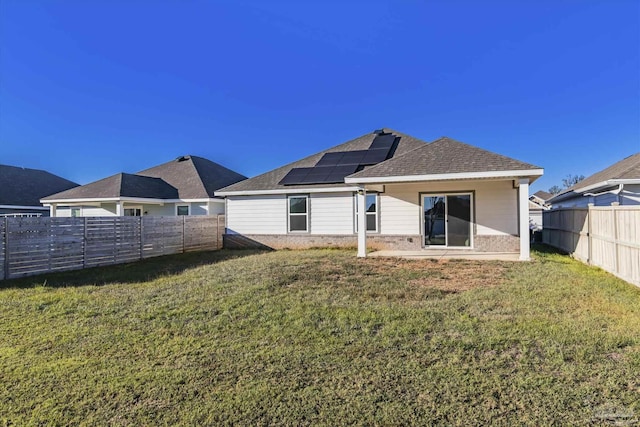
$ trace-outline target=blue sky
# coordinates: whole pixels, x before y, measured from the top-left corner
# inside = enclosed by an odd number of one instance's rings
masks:
[[[640,4],[637,0],[513,1],[319,1],[149,1],[1,0],[0,5],[0,163],[48,170],[83,184],[120,172],[135,172],[189,153],[206,157],[251,177],[379,128],[389,127],[429,141],[444,135],[546,168],[544,177],[535,182],[531,190],[547,189],[569,174],[590,174],[640,150]]]

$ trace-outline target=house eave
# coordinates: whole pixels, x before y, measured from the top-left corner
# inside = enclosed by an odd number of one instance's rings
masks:
[[[354,192],[359,190],[357,186],[347,186],[343,187],[317,187],[313,188],[305,187],[295,187],[277,189],[259,190],[229,191],[214,192],[216,196],[224,197],[231,196],[241,196],[264,195],[295,194],[306,193],[304,194],[320,193]]]
[[[621,184],[640,184],[640,179],[612,179],[610,180],[602,181],[591,185],[575,189],[569,192],[557,195],[548,200],[547,203],[557,203],[571,198],[580,197],[585,193],[603,189],[609,187],[613,187],[618,186]]]
[[[484,179],[510,179],[526,177],[530,178],[531,183],[544,174],[544,169],[532,169],[530,170],[487,171],[481,172],[451,173],[447,174],[412,175],[404,176],[358,177],[346,177],[344,182],[352,184],[385,183],[399,183],[412,182],[435,181],[461,180]]]
[[[49,210],[47,207],[39,206],[16,205],[0,205],[0,209],[27,209],[40,210],[44,210],[48,211]]]

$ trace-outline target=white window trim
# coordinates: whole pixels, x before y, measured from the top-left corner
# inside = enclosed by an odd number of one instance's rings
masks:
[[[124,203],[122,208],[123,216],[125,216],[124,214],[125,210],[130,209],[139,209],[140,211],[140,216],[143,216],[144,214],[143,206],[141,205],[124,205]]]
[[[379,222],[380,198],[378,193],[367,193],[365,197],[365,207],[366,205],[366,197],[374,196],[376,200],[375,201],[376,209],[374,213],[365,212],[366,217],[373,215],[375,216],[375,230],[366,230],[367,233],[379,233],[380,231]],[[357,192],[354,196],[354,233],[358,233],[358,213]]]
[[[181,207],[187,207],[188,211],[187,216],[191,215],[191,205],[182,203],[183,204],[176,204],[175,207],[175,215],[178,216],[185,216],[183,215],[178,215],[178,208]]]
[[[310,233],[310,199],[309,195],[303,194],[298,195],[291,195],[287,197],[287,232],[293,234],[306,234]],[[294,198],[304,198],[306,206],[306,213],[291,213],[290,210],[291,204],[290,200]],[[291,230],[291,222],[290,220],[291,216],[306,216],[306,230]]]
[[[420,203],[421,207],[420,214],[421,217],[420,222],[421,237],[422,243],[421,245],[423,249],[428,248],[435,249],[444,248],[448,248],[466,250],[473,250],[475,247],[475,238],[474,234],[476,227],[475,214],[475,191],[447,191],[443,192],[420,192]],[[470,195],[470,246],[455,246],[443,245],[425,246],[424,242],[425,238],[424,209],[424,197],[445,196],[449,196],[452,195]],[[445,221],[445,234],[448,233],[448,225]],[[446,222],[448,215],[448,210],[445,217]]]

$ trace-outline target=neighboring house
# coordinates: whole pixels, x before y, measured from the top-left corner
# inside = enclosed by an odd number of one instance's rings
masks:
[[[224,213],[224,200],[214,196],[215,190],[246,179],[246,177],[209,160],[194,156],[182,156],[174,160],[134,174],[121,173],[84,185],[43,198],[42,202],[51,209],[51,216],[67,217],[72,216],[139,216],[146,215],[163,216],[186,215],[214,215]]]
[[[569,188],[554,196],[547,201],[553,208],[568,207],[586,207],[589,203],[598,206],[606,206],[616,202],[622,205],[640,205],[640,152],[624,159],[607,168],[588,177]]]
[[[410,250],[454,248],[488,252],[519,252],[521,259],[529,259],[529,184],[544,173],[541,168],[444,137],[429,143],[390,129],[384,129],[360,137],[277,169],[216,191],[216,195],[225,197],[227,205],[227,226],[225,238],[227,246],[266,246],[274,248],[298,248],[324,246],[358,246],[358,256],[366,256],[366,248]]]
[[[535,193],[528,198],[530,202],[529,207],[530,227],[533,232],[542,230],[543,226],[543,211],[550,209],[546,202],[546,201],[553,196],[552,194],[541,190]]]
[[[43,170],[31,169],[5,165],[0,165],[0,216],[49,216],[49,209],[40,204],[40,199],[51,194],[79,186],[78,184]]]

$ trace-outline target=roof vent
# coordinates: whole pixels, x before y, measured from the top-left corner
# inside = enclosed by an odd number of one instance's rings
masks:
[[[377,135],[381,135],[385,134],[385,133],[384,129],[377,129],[379,130],[374,130],[374,132],[373,133]]]
[[[188,155],[184,156],[181,156],[176,159],[177,162],[182,162],[190,159],[190,156]]]

